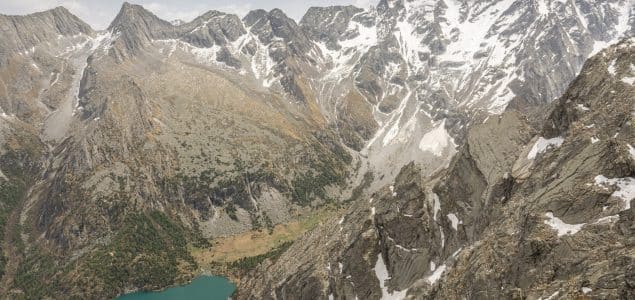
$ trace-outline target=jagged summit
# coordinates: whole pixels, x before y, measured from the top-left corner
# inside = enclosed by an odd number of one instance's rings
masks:
[[[300,26],[309,36],[313,40],[326,43],[327,49],[337,50],[342,49],[338,41],[346,32],[349,28],[349,23],[353,17],[363,13],[363,9],[351,5],[349,6],[315,7],[311,7],[302,18],[300,22]]]
[[[118,14],[107,29],[116,33],[120,32],[124,33],[143,33],[148,38],[152,38],[157,33],[167,29],[171,29],[173,26],[170,22],[163,20],[144,8],[143,6],[124,2]]]
[[[119,36],[114,48],[118,56],[125,57],[137,53],[143,48],[151,43],[153,39],[174,37],[174,25],[167,21],[161,19],[140,5],[132,4],[124,2],[120,11],[107,29],[115,35]]]
[[[247,14],[243,19],[246,26],[250,27],[250,31],[259,37],[260,41],[266,44],[270,43],[278,38],[283,40],[290,45],[289,49],[296,55],[301,55],[305,53],[312,47],[312,43],[293,19],[289,17],[280,9],[274,9],[268,12],[263,10],[254,10]],[[275,54],[279,55],[280,53]]]
[[[179,27],[181,34],[181,40],[185,41],[197,47],[209,48],[215,45],[219,46],[223,46],[235,41],[247,32],[238,16],[214,10],[210,10],[192,21]]]
[[[53,8],[45,10],[27,14],[21,15],[9,15],[0,13],[0,17],[9,17],[22,18],[36,16],[41,16],[49,14],[56,14],[54,13],[69,15],[73,15],[68,9],[63,6],[58,6]]]

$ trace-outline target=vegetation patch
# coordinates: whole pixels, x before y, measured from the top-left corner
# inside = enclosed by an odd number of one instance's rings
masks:
[[[0,166],[2,166],[2,172],[7,178],[0,178],[0,241],[4,241],[0,246],[0,278],[4,275],[8,260],[6,256],[6,243],[9,242],[12,246],[17,247],[21,240],[19,236],[17,220],[14,219],[13,224],[9,224],[12,213],[18,208],[24,199],[29,186],[33,183],[33,174],[37,173],[37,163],[41,153],[35,141],[25,138],[26,144],[16,144],[12,143],[16,148],[10,148],[5,154],[0,157]],[[8,231],[11,237],[4,236]],[[7,225],[12,228],[7,229]]]
[[[21,182],[0,182],[0,239],[5,240],[5,227],[12,212],[24,198],[25,188],[24,184]],[[4,276],[7,258],[4,254],[4,249],[0,248],[1,252],[0,261],[0,277]]]
[[[293,241],[288,241],[263,254],[249,257],[242,258],[229,264],[230,268],[239,270],[244,271],[250,270],[254,268],[267,259],[275,260],[283,254],[293,243]]]
[[[293,221],[283,224],[274,225],[269,231],[255,230],[234,236],[226,237],[221,237],[210,241],[211,246],[205,247],[193,247],[191,251],[199,266],[221,274],[228,273],[227,271],[242,271],[234,268],[252,263],[255,259],[249,257],[261,257],[287,243],[291,243],[308,231],[313,229],[325,220],[329,219],[340,210],[331,205],[327,205]],[[240,260],[244,261],[240,264],[236,263]]]
[[[109,245],[91,252],[88,257],[79,262],[69,276],[80,281],[72,284],[79,287],[88,284],[92,286],[91,290],[85,292],[101,295],[115,296],[119,292],[132,288],[138,288],[144,290],[156,290],[185,281],[198,266],[188,251],[188,237],[191,237],[186,229],[174,222],[162,212],[155,211],[148,213],[135,213],[127,215],[124,219],[123,224]],[[80,274],[76,278],[73,273]]]

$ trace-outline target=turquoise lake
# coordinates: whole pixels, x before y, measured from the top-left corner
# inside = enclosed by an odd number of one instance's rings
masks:
[[[156,292],[135,292],[118,297],[117,300],[179,300],[183,299],[188,300],[226,300],[231,296],[235,289],[235,285],[230,282],[227,278],[216,276],[199,276],[190,283],[186,285],[165,289],[167,290]]]

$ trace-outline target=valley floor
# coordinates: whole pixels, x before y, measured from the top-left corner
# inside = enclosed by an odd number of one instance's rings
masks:
[[[233,281],[240,281],[240,273],[249,270],[252,265],[259,262],[272,255],[276,250],[285,248],[291,243],[326,220],[332,219],[336,215],[342,214],[345,210],[332,205],[328,205],[314,211],[306,213],[287,223],[278,224],[268,229],[252,230],[241,234],[218,238],[210,240],[210,248],[190,247],[192,255],[203,273],[208,274],[229,276]]]

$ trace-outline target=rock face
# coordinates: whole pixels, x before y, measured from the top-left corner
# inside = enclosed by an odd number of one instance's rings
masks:
[[[9,55],[18,52],[22,53],[33,52],[32,48],[44,42],[53,42],[63,37],[67,37],[82,34],[90,34],[94,31],[88,25],[68,11],[64,7],[59,7],[48,11],[25,16],[12,16],[0,15],[0,27],[2,31],[3,40],[0,44],[1,63],[5,64]]]
[[[534,127],[518,112],[510,111],[474,126],[467,132],[466,141],[444,171],[428,176],[413,164],[404,167],[393,184],[355,202],[345,214],[329,221],[297,242],[276,261],[263,264],[241,283],[238,298],[300,298],[298,290],[307,298],[370,299],[390,298],[443,299],[540,298],[565,299],[581,297],[629,299],[633,297],[633,262],[635,255],[633,244],[635,168],[633,113],[635,67],[635,39],[630,38],[601,52],[590,59],[562,97],[549,106],[547,115]]]
[[[254,10],[243,18],[212,10],[187,23],[164,21],[140,6],[126,3],[106,31],[96,32],[63,8],[26,16],[0,16],[0,177],[16,189],[11,204],[2,207],[11,218],[6,223],[3,247],[7,270],[0,283],[1,294],[31,298],[59,297],[108,298],[129,289],[158,289],[184,280],[196,268],[186,246],[206,239],[284,223],[299,213],[330,202],[352,205],[343,221],[326,224],[292,247],[283,261],[261,267],[267,272],[244,281],[245,297],[327,296],[372,298],[407,294],[455,297],[436,285],[425,285],[452,271],[468,246],[475,247],[503,222],[495,216],[510,214],[528,197],[561,190],[547,186],[578,167],[569,165],[566,174],[552,169],[571,160],[569,156],[547,161],[548,148],[583,150],[568,137],[579,125],[593,101],[613,101],[604,89],[581,86],[575,100],[590,99],[580,107],[558,102],[546,113],[540,109],[561,95],[591,54],[633,32],[632,3],[626,0],[594,1],[501,0],[497,1],[381,1],[369,11],[349,6],[310,9],[298,24],[279,10]],[[618,141],[595,157],[578,166],[590,170],[610,161],[597,184],[607,188],[628,183],[630,162],[611,153],[624,147]],[[542,204],[526,209],[538,229],[548,209],[551,223],[589,220],[568,218],[566,206]],[[630,127],[626,110],[616,116],[608,115],[609,105],[599,106],[598,123]],[[617,59],[608,72],[621,78],[610,84],[630,83],[629,66],[609,51],[603,55]],[[630,136],[586,127],[593,132],[594,147]],[[457,276],[466,293],[482,293],[468,278]],[[535,294],[540,278],[518,278]],[[316,252],[319,259],[307,265],[297,253]],[[542,113],[550,116],[546,121],[533,117]],[[630,45],[612,51],[626,54]],[[619,97],[631,91],[614,89]],[[520,224],[511,216],[503,221]]]
[[[119,55],[124,56],[137,53],[144,47],[150,44],[155,39],[167,38],[173,36],[172,31],[173,25],[166,21],[160,19],[139,5],[135,5],[125,2],[120,11],[107,30],[119,36],[116,40],[114,49]]]

